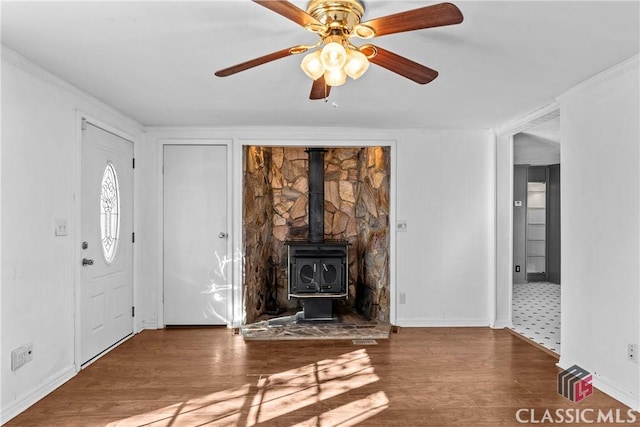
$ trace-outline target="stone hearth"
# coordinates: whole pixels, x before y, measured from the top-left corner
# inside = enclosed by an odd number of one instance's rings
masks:
[[[300,308],[300,301],[287,299],[287,241],[308,239],[308,157],[304,147],[280,147],[244,146],[243,212],[244,232],[244,305],[247,324],[252,323],[268,312],[275,316],[283,311],[294,312]],[[371,306],[370,318],[384,323],[389,321],[389,182],[389,147],[342,148],[326,148],[324,159],[324,237],[328,240],[343,240],[349,242],[348,299],[333,302],[341,305],[340,312],[355,311],[356,288],[370,288]]]
[[[245,340],[290,340],[313,339],[354,339],[358,340],[367,339],[388,339],[391,328],[390,324],[371,321],[366,321],[360,317],[352,315],[343,316],[336,322],[305,322],[301,312],[295,314],[261,321],[245,325],[241,329],[241,333]]]

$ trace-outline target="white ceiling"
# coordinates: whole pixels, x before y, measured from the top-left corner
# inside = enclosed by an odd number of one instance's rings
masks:
[[[298,67],[302,55],[289,57],[225,78],[213,77],[214,71],[262,55],[303,43],[313,42],[318,38],[294,23],[249,0],[136,2],[126,1],[43,2],[3,0],[1,43],[142,123],[151,126],[346,126],[388,128],[404,127],[451,128],[488,128],[498,126],[547,104],[564,91],[639,52],[639,1],[495,1],[454,1],[465,17],[463,24],[391,35],[374,39],[373,43],[440,71],[440,77],[424,87],[372,64],[364,78],[333,89],[329,102],[308,100],[311,82]],[[427,1],[371,1],[366,2],[365,20],[434,3]],[[294,0],[295,5],[305,9],[306,2]]]

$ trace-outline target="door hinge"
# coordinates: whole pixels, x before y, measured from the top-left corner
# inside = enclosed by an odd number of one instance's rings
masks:
[[[132,232],[132,243],[135,243],[135,232]]]
[[[135,158],[133,158],[132,161],[132,168],[135,169]]]
[[[87,126],[87,122],[86,118],[81,118],[81,130],[86,130]]]
[[[135,317],[135,308],[136,307],[132,306],[132,317]]]

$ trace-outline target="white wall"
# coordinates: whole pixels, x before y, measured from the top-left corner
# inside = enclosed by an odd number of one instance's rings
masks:
[[[594,385],[636,409],[640,409],[640,376],[638,364],[627,360],[627,343],[640,343],[640,123],[638,58],[637,57],[572,90],[561,98],[562,224],[562,352],[560,364],[565,368],[575,363],[594,374]]]
[[[407,326],[489,326],[491,319],[489,297],[490,284],[494,279],[495,190],[493,137],[487,131],[425,131],[402,136],[398,144],[397,157],[397,219],[407,221],[407,231],[397,233],[397,294],[405,293],[405,304],[397,304],[397,324]]]
[[[74,227],[77,220],[74,198],[79,174],[78,155],[78,122],[77,109],[137,137],[142,138],[142,128],[135,123],[3,47],[2,52],[2,232],[2,285],[0,369],[2,421],[9,419],[75,374],[75,299],[76,245],[79,238]],[[33,361],[11,372],[10,351],[29,342],[33,343]],[[54,236],[54,218],[67,218],[69,227],[69,235],[61,237]]]
[[[402,219],[408,221],[408,231],[393,236],[392,251],[395,246],[392,286],[397,283],[397,291],[406,293],[406,304],[398,304],[397,295],[392,295],[392,319],[400,326],[488,326],[491,322],[489,289],[494,277],[495,184],[494,143],[488,132],[483,130],[471,131],[446,130],[436,131],[412,130],[326,129],[236,129],[154,128],[147,131],[145,155],[139,160],[145,164],[156,162],[155,170],[148,168],[143,176],[138,173],[145,205],[150,206],[145,227],[136,231],[144,243],[161,247],[159,221],[161,196],[158,192],[160,158],[158,154],[163,140],[208,140],[231,141],[234,154],[232,172],[236,187],[233,193],[241,194],[241,145],[248,143],[276,143],[282,145],[303,145],[311,141],[325,141],[327,146],[370,143],[391,144],[394,163],[392,167],[392,196],[396,203],[390,219]],[[150,321],[158,319],[161,306],[161,263],[160,250],[140,254],[140,261],[154,267],[149,277],[141,279],[142,291],[151,303],[147,317]],[[241,207],[239,197],[232,201],[236,226],[231,238],[236,248],[241,240],[240,223]],[[241,280],[236,270],[235,288],[241,288]]]

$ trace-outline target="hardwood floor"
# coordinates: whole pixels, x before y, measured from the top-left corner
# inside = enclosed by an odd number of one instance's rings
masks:
[[[74,378],[7,424],[13,426],[197,426],[205,425],[257,426],[500,426],[521,425],[515,418],[519,408],[522,420],[541,421],[545,411],[586,409],[621,410],[622,417],[627,420],[627,408],[597,390],[579,403],[572,403],[556,393],[557,372],[556,359],[503,330],[481,328],[406,328],[375,345],[358,346],[347,340],[297,341],[246,341],[226,328],[143,331],[82,371]]]

